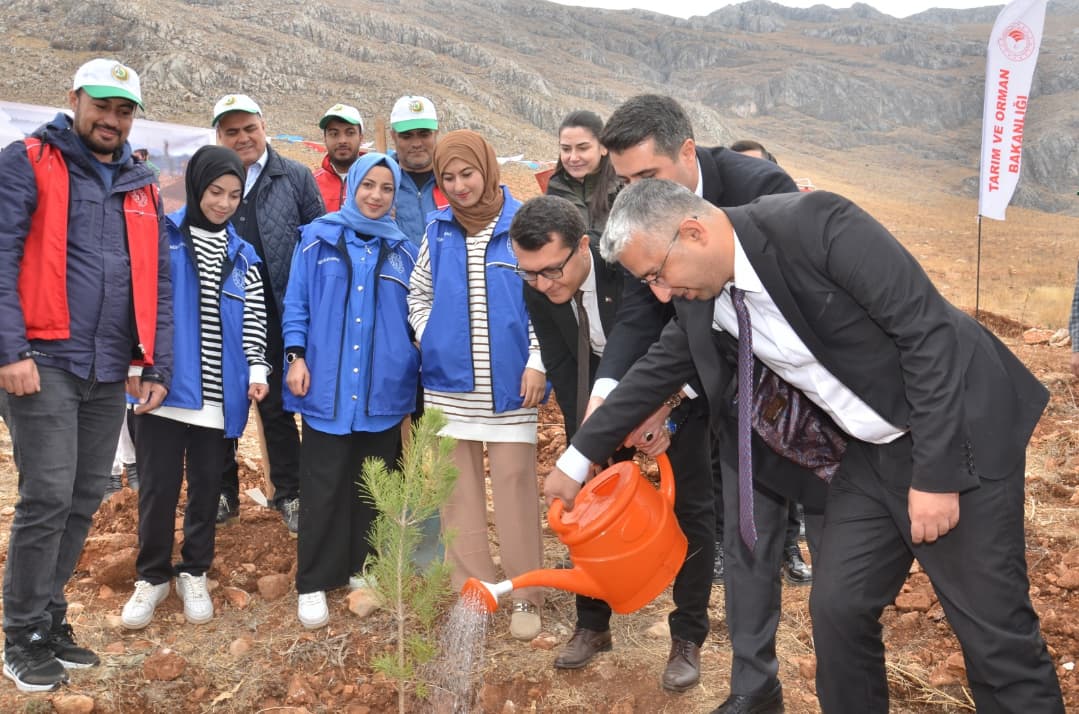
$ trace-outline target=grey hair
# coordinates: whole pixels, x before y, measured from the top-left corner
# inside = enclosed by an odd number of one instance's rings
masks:
[[[712,205],[679,183],[663,179],[647,179],[630,184],[620,192],[614,203],[600,242],[601,255],[609,262],[616,262],[635,234],[641,234],[655,241],[668,241],[672,239],[680,222],[688,216],[705,216]]]

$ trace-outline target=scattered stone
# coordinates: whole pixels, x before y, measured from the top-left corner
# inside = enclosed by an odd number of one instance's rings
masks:
[[[531,641],[530,646],[532,649],[543,650],[551,650],[557,646],[559,641],[554,635],[544,632]]]
[[[291,583],[287,575],[279,573],[264,576],[258,579],[257,584],[259,592],[262,598],[268,601],[276,600],[287,594],[291,586]]]
[[[208,578],[206,583],[208,592],[213,592],[219,587],[219,583],[216,579]]]
[[[368,588],[360,588],[349,593],[348,598],[348,609],[354,614],[361,618],[366,618],[378,608],[380,603],[380,599],[375,591]]]
[[[353,701],[345,710],[345,714],[372,714],[372,710],[369,706],[354,702]]]
[[[14,506],[6,506],[0,509],[0,516],[7,517],[14,515],[15,511]]]
[[[947,667],[957,675],[965,677],[966,675],[966,666],[965,661],[961,652],[955,652],[947,657],[945,663]]]
[[[132,651],[139,652],[150,650],[156,645],[150,640],[140,638],[128,643]]]
[[[108,585],[114,588],[128,585],[132,583],[136,574],[135,567],[137,552],[136,548],[130,547],[106,554],[89,565],[89,572],[96,582],[103,585]]]
[[[671,635],[669,624],[666,618],[663,619],[658,621],[648,628],[645,634],[649,637],[656,639],[670,639]]]
[[[1060,587],[1069,590],[1079,589],[1079,569],[1068,569],[1061,574],[1057,580],[1056,584]]]
[[[107,555],[128,548],[137,548],[138,543],[137,534],[133,533],[107,533],[109,534],[93,535],[87,537],[79,562],[78,569],[87,570],[94,562]]]
[[[593,670],[601,680],[610,681],[614,681],[624,676],[624,672],[608,657],[599,659]]]
[[[1054,335],[1054,331],[1043,328],[1031,328],[1023,332],[1023,340],[1026,345],[1048,344]]]
[[[231,606],[237,609],[242,609],[246,608],[250,601],[250,595],[245,590],[235,587],[230,586],[223,588],[224,596]]]
[[[229,644],[229,651],[232,656],[238,658],[244,656],[250,651],[253,644],[253,641],[251,637],[247,635],[243,635]]]
[[[90,696],[74,694],[72,695],[63,695],[56,697],[52,700],[53,707],[58,714],[88,714],[94,710],[95,704],[94,700]]]
[[[634,695],[627,695],[627,696],[619,700],[611,707],[610,712],[612,714],[634,714],[638,711],[636,705],[636,701]]]
[[[98,598],[103,600],[107,600],[112,599],[115,595],[115,591],[110,587],[106,585],[102,585],[98,591]]]
[[[194,690],[189,697],[189,700],[192,701],[197,702],[203,699],[206,695],[208,691],[207,687],[203,686]]]
[[[169,681],[177,679],[186,669],[186,660],[180,655],[171,649],[165,648],[149,656],[143,663],[143,674],[148,680]]]
[[[930,672],[929,679],[930,686],[937,688],[960,684],[962,679],[948,666],[947,662],[942,662]]]
[[[506,700],[501,710],[501,714],[516,714],[517,710],[517,705],[511,700]]]
[[[114,641],[106,646],[104,650],[105,654],[112,654],[117,655],[124,654],[126,650],[123,641]]]
[[[805,681],[815,681],[816,667],[816,659],[814,655],[808,655],[806,656],[796,657],[795,661],[798,667],[799,674]]]
[[[256,565],[253,563],[244,563],[240,565],[244,571],[248,573],[252,573],[256,572]]]
[[[1053,347],[1063,347],[1071,344],[1069,330],[1065,328],[1057,329],[1049,340],[1049,345]]]
[[[895,599],[895,605],[898,610],[902,612],[908,612],[912,611],[921,612],[927,612],[933,604],[928,594],[920,592],[912,592],[901,594]]]
[[[314,701],[314,697],[304,677],[296,672],[291,678],[289,682],[286,697],[286,702],[292,704],[306,704]]]
[[[109,614],[105,617],[107,626],[114,629],[122,628],[122,617],[118,614]]]
[[[84,603],[78,602],[72,602],[68,604],[66,615],[69,621],[76,618],[84,611],[85,607]]]
[[[915,628],[922,619],[922,613],[915,611],[901,613],[891,627],[896,630],[909,630]]]

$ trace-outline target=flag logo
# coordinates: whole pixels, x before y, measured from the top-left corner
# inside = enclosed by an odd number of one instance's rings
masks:
[[[1006,26],[998,41],[999,48],[1011,61],[1021,62],[1031,57],[1037,45],[1034,34],[1030,27],[1020,21],[1016,21]]]

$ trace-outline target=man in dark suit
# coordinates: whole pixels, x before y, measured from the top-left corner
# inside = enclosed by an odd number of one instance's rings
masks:
[[[783,709],[774,637],[780,616],[781,585],[778,579],[788,498],[819,506],[823,503],[823,485],[806,480],[780,481],[781,490],[764,489],[753,505],[761,538],[753,552],[737,540],[737,500],[730,496],[714,500],[729,513],[723,547],[728,562],[724,574],[728,629],[732,645],[731,694],[723,714],[755,710],[767,713]],[[716,206],[740,206],[762,195],[798,191],[794,182],[779,166],[721,148],[696,147],[690,122],[681,106],[670,97],[640,94],[614,110],[600,137],[618,176],[629,185],[648,178],[672,179]],[[718,440],[708,438],[708,403],[691,388],[682,390],[685,420],[669,452],[676,478],[676,496],[683,506],[677,517],[689,541],[691,576],[684,579],[688,598],[699,598],[701,613],[707,605],[714,552],[715,510],[703,495],[711,488],[728,490],[736,484],[737,457],[729,445],[734,429],[729,419]],[[588,412],[592,411],[658,337],[675,312],[636,280],[629,279],[597,373]],[[693,673],[683,680],[696,682],[699,675],[698,650],[708,632],[707,617],[692,624],[692,647],[672,648],[668,671]],[[669,438],[663,423],[672,416],[667,406],[662,406],[629,435],[629,445],[646,448]],[[589,641],[576,635],[566,649]],[[672,633],[678,632],[676,610],[671,619]]]
[[[518,262],[517,272],[525,282],[525,299],[547,371],[563,413],[568,441],[580,425],[580,408],[590,392],[623,292],[624,270],[601,259],[597,245],[593,245],[580,214],[571,202],[556,196],[540,196],[523,204],[509,230]],[[675,608],[670,617],[673,654],[699,645],[708,628],[707,595],[711,583],[701,578],[699,563],[709,566],[709,559],[687,560],[675,581],[674,594]],[[609,625],[611,610],[605,602],[577,595],[577,625],[572,643],[556,658],[555,667],[573,670],[586,664],[596,652],[612,649]],[[672,436],[667,429],[640,449],[653,457],[681,439],[706,441],[706,420],[698,419]],[[672,691],[683,691],[697,684],[700,669],[688,666],[684,656],[671,657],[661,683]],[[692,478],[676,487],[676,512],[695,514],[703,509],[695,501]],[[689,404],[673,410],[673,423],[689,422]],[[587,329],[588,356],[580,355],[584,336]],[[620,461],[633,453],[627,449],[614,456]],[[582,358],[588,360],[587,371],[579,372]],[[704,483],[707,487],[711,476],[705,471]],[[678,456],[672,456],[673,463],[683,465]],[[675,474],[690,473],[675,466]],[[579,321],[582,309],[587,320]]]
[[[730,380],[729,355],[739,328],[730,288],[739,288],[748,310],[753,355],[825,411],[848,437],[846,450],[828,493],[825,525],[810,603],[817,657],[817,690],[823,712],[887,712],[889,699],[878,616],[899,592],[915,556],[928,575],[963,648],[969,684],[979,712],[1064,712],[1059,684],[1028,595],[1023,524],[1025,447],[1048,398],[1046,390],[1001,342],[940,295],[912,256],[878,223],[846,199],[824,192],[765,197],[750,205],[719,210],[670,181],[648,181],[624,190],[613,208],[600,250],[649,285],[660,300],[674,300],[679,318],[667,326],[659,343],[627,374],[602,409],[586,423],[545,483],[546,498],[572,499],[579,487],[571,454],[601,461],[640,416],[649,413],[671,388],[696,373],[712,403],[721,403]]]

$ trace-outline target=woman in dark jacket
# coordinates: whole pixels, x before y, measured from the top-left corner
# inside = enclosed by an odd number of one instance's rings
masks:
[[[580,211],[588,232],[596,241],[605,228],[611,205],[621,187],[605,149],[598,140],[604,121],[592,111],[576,110],[566,116],[559,129],[559,159],[545,193],[564,198],[572,202]]]

